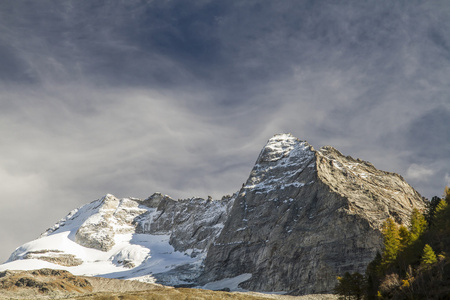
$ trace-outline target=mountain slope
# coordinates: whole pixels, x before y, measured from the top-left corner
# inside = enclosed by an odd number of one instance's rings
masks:
[[[280,134],[271,138],[262,150],[248,179],[240,191],[232,196],[217,200],[194,198],[179,201],[157,193],[145,200],[130,198],[119,199],[109,194],[74,211],[45,232],[41,237],[18,248],[0,269],[32,269],[45,267],[70,270],[75,275],[94,275],[112,278],[126,278],[172,285],[198,285],[213,289],[228,288],[258,291],[274,291],[301,294],[330,292],[336,283],[336,276],[345,272],[363,271],[381,247],[380,227],[385,218],[392,217],[399,223],[406,223],[413,208],[423,209],[425,204],[421,196],[398,175],[378,170],[370,163],[344,156],[332,147],[324,147],[316,151],[307,143],[287,134]]]
[[[73,211],[41,235],[39,239],[25,244],[14,251],[7,262],[0,266],[0,270],[13,269],[23,269],[54,268],[67,270],[76,275],[97,275],[102,277],[136,279],[148,282],[162,282],[169,285],[190,284],[200,273],[202,264],[210,240],[220,232],[227,215],[227,207],[234,199],[226,196],[221,200],[210,201],[197,198],[178,200],[157,193],[144,201],[137,199],[119,199],[109,194],[102,198]]]
[[[424,208],[424,203],[420,195],[396,174],[380,171],[367,162],[346,157],[329,146],[316,151],[308,144],[288,135],[278,135],[270,139],[262,151],[244,187],[240,190],[225,226],[220,235],[208,252],[201,281],[206,282],[250,272],[252,277],[240,285],[246,289],[262,291],[289,291],[296,294],[331,292],[336,283],[336,276],[345,272],[363,271],[381,247],[380,225],[387,217],[394,217],[398,223],[406,223],[413,207]]]

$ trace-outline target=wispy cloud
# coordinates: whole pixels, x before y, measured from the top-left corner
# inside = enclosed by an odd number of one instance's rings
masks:
[[[425,179],[426,181],[426,177],[431,177],[434,173],[433,169],[429,168],[428,167],[416,164],[411,164],[411,166],[407,169],[406,174],[406,178],[415,180],[420,179],[420,180]]]
[[[448,173],[445,174],[445,180],[447,188],[448,187],[450,187],[450,174]]]
[[[1,2],[0,7],[0,153],[0,178],[8,185],[2,188],[3,199],[0,203],[2,224],[20,223],[11,235],[9,226],[0,226],[6,247],[0,255],[5,258],[12,248],[34,237],[71,209],[109,192],[121,197],[128,196],[145,197],[157,190],[177,198],[212,195],[216,198],[234,192],[245,180],[262,146],[276,132],[289,132],[317,147],[332,145],[344,153],[370,161],[381,169],[402,173],[419,192],[428,197],[439,194],[448,180],[446,166],[450,165],[448,130],[450,111],[448,79],[450,75],[450,9],[446,4],[435,2],[406,3],[346,1],[342,2],[255,1],[173,1],[153,2],[133,0],[124,2],[98,1],[42,1]]]

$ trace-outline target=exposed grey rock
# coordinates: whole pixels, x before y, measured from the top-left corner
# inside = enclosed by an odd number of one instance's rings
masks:
[[[195,198],[179,200],[175,200],[167,196],[163,196],[158,193],[152,196],[143,202],[151,207],[156,207],[156,212],[142,215],[136,219],[137,226],[136,233],[162,234],[166,234],[170,235],[170,243],[176,251],[184,252],[191,249],[193,257],[200,253],[205,252],[221,231],[225,222],[234,200],[232,197],[225,197],[220,200],[207,200],[200,198]]]
[[[93,202],[90,215],[77,230],[74,241],[83,246],[104,251],[110,250],[114,245],[114,237],[116,233],[125,233],[134,231],[134,226],[132,225],[133,219],[147,211],[144,209],[140,209],[137,201],[126,198],[120,200],[109,194],[101,199]]]
[[[399,223],[406,224],[413,207],[424,209],[424,202],[419,194],[398,175],[378,170],[370,163],[344,156],[329,146],[316,151],[308,144],[288,135],[277,135],[270,139],[262,151],[245,185],[239,192],[223,230],[209,250],[205,263],[205,272],[200,278],[201,283],[234,277],[244,273],[251,273],[252,277],[240,286],[253,291],[289,291],[295,294],[322,293],[331,292],[336,283],[336,276],[347,272],[363,272],[382,245],[380,227],[385,218],[392,217]]]
[[[153,208],[157,208],[163,199],[164,200],[168,201],[173,200],[173,199],[166,195],[162,195],[162,194],[158,192],[156,193],[155,193],[151,196],[142,202],[142,204],[148,207]]]
[[[114,232],[112,228],[106,221],[103,220],[98,222],[85,224],[78,230],[75,237],[75,241],[79,244],[86,247],[106,251],[110,250],[114,245]]]
[[[38,259],[57,264],[63,266],[77,266],[82,264],[83,262],[82,260],[70,254],[60,253],[63,251],[55,250],[44,250],[42,251],[28,251],[24,258],[25,259]]]

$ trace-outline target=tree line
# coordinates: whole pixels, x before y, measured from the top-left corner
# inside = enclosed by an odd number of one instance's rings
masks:
[[[413,208],[408,227],[397,224],[391,217],[383,223],[381,230],[383,235],[383,249],[368,266],[364,275],[359,273],[345,273],[342,277],[338,277],[338,282],[334,291],[343,299],[450,299],[450,188],[446,187],[442,198],[435,196],[427,204],[427,209],[423,212]]]

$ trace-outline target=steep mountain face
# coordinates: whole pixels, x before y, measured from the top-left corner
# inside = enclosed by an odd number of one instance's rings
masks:
[[[121,199],[108,195],[73,211],[39,238],[16,249],[7,263],[0,265],[0,271],[6,269],[63,268],[77,275],[96,275],[113,278],[126,278],[172,285],[202,285],[206,288],[238,287],[256,291],[279,291],[301,294],[330,292],[336,284],[336,276],[345,272],[363,272],[382,245],[380,227],[385,218],[392,217],[400,224],[406,224],[413,208],[423,209],[425,204],[420,195],[398,175],[378,170],[370,163],[344,156],[332,147],[324,147],[316,151],[307,143],[286,133],[272,137],[261,152],[247,181],[237,194],[217,200],[195,198],[179,200],[157,193],[145,200],[130,198]]]
[[[363,272],[381,246],[380,226],[386,218],[393,217],[399,223],[406,224],[413,207],[424,208],[424,203],[420,195],[396,174],[379,171],[370,163],[346,157],[331,147],[325,147],[316,152],[309,144],[288,135],[278,135],[271,138],[262,151],[245,185],[239,192],[224,228],[218,238],[210,248],[205,263],[205,270],[199,281],[207,282],[251,272],[252,277],[240,285],[246,289],[262,291],[290,291],[296,294],[331,292],[336,283],[336,276],[347,271]]]

